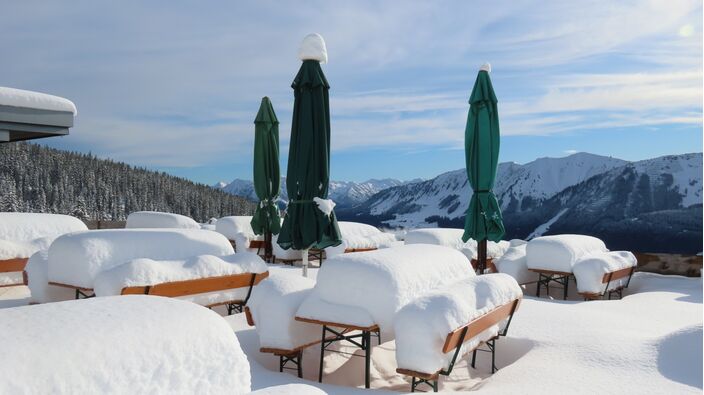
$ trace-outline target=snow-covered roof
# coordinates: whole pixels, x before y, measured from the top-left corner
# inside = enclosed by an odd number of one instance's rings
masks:
[[[72,101],[61,97],[38,92],[24,90],[6,87],[0,87],[0,105],[54,111],[69,112],[77,116],[77,109],[75,105]]]
[[[73,126],[74,118],[77,113],[76,106],[70,100],[60,97],[37,92],[5,87],[0,87],[0,143],[48,137],[68,134],[68,129]]]

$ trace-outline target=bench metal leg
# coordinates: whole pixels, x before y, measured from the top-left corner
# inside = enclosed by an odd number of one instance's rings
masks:
[[[284,369],[297,370],[297,376],[302,379],[302,351],[298,351],[300,352],[290,355],[280,355],[279,367],[279,371],[283,372]],[[294,365],[297,367],[289,367],[287,366],[289,363]]]
[[[438,392],[438,380],[429,380],[412,376],[411,391],[411,392],[415,392],[416,388],[421,384],[425,384],[429,386],[433,389],[433,392]]]
[[[547,275],[548,274],[539,273],[539,279],[537,283],[536,297],[540,297],[541,293],[541,289],[544,285],[546,293],[549,298],[550,286],[551,282],[557,283],[561,285],[563,289],[563,299],[567,301],[568,293],[569,281],[571,276],[564,276],[551,274]]]
[[[318,382],[322,383],[324,356],[327,349],[330,345],[336,342],[345,341],[349,342],[364,351],[365,365],[365,388],[370,388],[371,349],[371,331],[364,331],[360,334],[349,335],[345,332],[339,332],[323,324],[321,343],[320,361]],[[327,351],[347,354],[346,352],[329,350]],[[328,337],[328,333],[335,335],[332,338]],[[358,339],[362,341],[357,341]]]
[[[95,294],[93,293],[91,294],[85,293],[81,290],[79,289],[75,289],[75,299],[86,299],[95,297]]]
[[[232,315],[234,313],[242,313],[244,305],[241,303],[228,303],[227,306],[228,315]]]

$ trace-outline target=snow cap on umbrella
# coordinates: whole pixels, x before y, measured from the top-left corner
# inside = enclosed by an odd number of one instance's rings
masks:
[[[299,49],[298,54],[299,59],[303,61],[306,60],[315,60],[321,63],[327,63],[327,52],[325,42],[322,36],[316,33],[311,33],[304,38]]]
[[[491,72],[491,66],[489,62],[485,62],[480,68],[480,71],[485,71],[489,73]]]

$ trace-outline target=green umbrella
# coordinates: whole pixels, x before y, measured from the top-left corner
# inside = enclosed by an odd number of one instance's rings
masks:
[[[327,199],[329,183],[330,141],[329,85],[322,70],[319,59],[304,59],[299,71],[292,84],[294,91],[294,102],[286,184],[289,202],[278,239],[278,244],[285,249],[291,248],[303,251],[304,273],[307,273],[307,250],[311,248],[323,248],[339,245],[342,241],[334,212],[330,209],[328,213],[323,212],[317,204]],[[319,38],[322,43],[322,37],[315,35]]]
[[[266,257],[271,256],[271,234],[278,234],[280,230],[280,219],[276,202],[280,189],[279,148],[279,132],[278,127],[279,123],[269,98],[263,97],[261,103],[260,108],[254,122],[255,128],[254,160],[253,171],[253,183],[256,194],[260,201],[256,209],[251,222],[254,233],[259,235],[264,234],[266,243],[265,252]]]
[[[499,123],[496,97],[489,76],[490,66],[486,63],[480,70],[469,100],[470,108],[465,133],[465,150],[467,174],[473,193],[465,220],[465,231],[463,237],[465,242],[471,238],[479,242],[478,254],[479,272],[483,273],[486,263],[486,240],[499,241],[505,233],[499,204],[492,190],[494,183],[497,169],[500,144]]]

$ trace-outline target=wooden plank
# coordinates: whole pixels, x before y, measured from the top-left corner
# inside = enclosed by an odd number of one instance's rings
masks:
[[[376,324],[366,327],[359,326],[351,324],[339,323],[334,322],[324,321],[301,317],[296,316],[294,320],[298,321],[334,327],[342,328],[350,330],[374,331],[378,331],[379,329],[378,325]]]
[[[621,278],[628,277],[635,268],[633,267],[630,267],[622,269],[613,272],[604,274],[602,281],[604,284],[609,282],[609,276],[611,276],[610,280],[612,281],[617,280]]]
[[[12,259],[0,260],[0,273],[16,272],[20,272],[24,271],[24,270],[29,258],[14,258]]]
[[[249,287],[252,277],[252,273],[244,273],[242,274],[213,277],[190,280],[163,283],[150,286],[136,286],[123,288],[121,293],[122,295],[135,294],[145,294],[169,297],[178,297],[239,288]],[[268,276],[268,272],[264,272],[256,275],[254,285],[258,284],[262,280]]]
[[[267,244],[266,241],[262,240],[251,240],[250,243],[249,248],[254,249],[261,249],[265,248]]]
[[[349,249],[345,249],[344,253],[348,253],[365,252],[377,250],[377,248],[347,248]]]
[[[446,353],[454,349],[459,345],[461,338],[461,334],[464,328],[467,327],[467,333],[464,339],[464,342],[468,341],[482,332],[510,316],[512,309],[514,312],[514,305],[516,310],[521,299],[515,299],[515,300],[499,307],[475,319],[471,322],[449,333],[443,347],[443,353]]]
[[[245,306],[244,313],[245,311],[246,320],[249,326],[255,326],[255,324],[252,316],[249,307]]]
[[[427,380],[437,380],[439,372],[434,373],[432,374],[421,372],[411,370],[407,369],[397,368],[396,371],[397,373],[409,376],[412,376]]]

